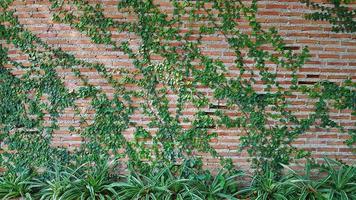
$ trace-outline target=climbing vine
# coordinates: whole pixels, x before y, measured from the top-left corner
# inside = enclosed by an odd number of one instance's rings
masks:
[[[82,162],[108,158],[128,158],[132,167],[143,168],[148,165],[164,162],[179,163],[183,160],[199,160],[199,153],[205,152],[220,159],[223,166],[232,167],[232,161],[223,157],[210,145],[210,141],[218,135],[213,131],[219,128],[237,128],[242,131],[240,150],[248,150],[254,168],[262,170],[267,165],[277,170],[294,159],[307,157],[310,153],[296,148],[291,144],[297,137],[314,126],[338,128],[342,131],[349,131],[352,137],[347,143],[352,147],[355,141],[355,130],[345,130],[329,117],[329,108],[355,110],[355,83],[349,80],[342,86],[325,81],[309,86],[298,86],[297,72],[309,58],[307,46],[300,51],[290,50],[274,28],[265,30],[257,19],[257,0],[248,5],[238,1],[184,1],[170,0],[174,12],[167,14],[151,1],[131,0],[118,1],[118,12],[126,12],[136,18],[132,21],[119,22],[105,16],[101,5],[90,3],[84,0],[50,0],[54,20],[71,26],[89,37],[94,43],[106,45],[113,50],[124,53],[132,61],[133,67],[112,70],[99,63],[90,63],[76,58],[72,55],[47,44],[23,27],[14,15],[14,11],[8,8],[12,0],[1,1],[2,12],[0,18],[0,39],[12,44],[28,57],[28,65],[8,59],[6,47],[1,46],[0,118],[1,138],[4,150],[0,161],[6,166],[14,164],[21,166],[44,166],[51,160]],[[82,145],[71,154],[67,149],[52,146],[53,133],[59,128],[58,119],[69,108],[73,109],[80,119],[79,126],[68,128],[71,133],[80,134],[83,139]],[[214,58],[203,53],[203,38],[212,35],[221,35],[235,56],[234,66],[228,66],[218,58]],[[287,97],[296,93],[304,93],[316,101],[313,112],[306,118],[299,118],[291,110],[291,100]],[[83,67],[97,71],[113,89],[113,94],[109,95],[101,88],[92,84],[82,72]],[[68,89],[58,72],[62,69],[70,70],[82,83],[72,91]],[[118,42],[112,39],[112,30],[137,36],[140,41],[137,49],[129,39]],[[284,69],[291,73],[290,88],[283,87],[277,77]],[[90,100],[90,109],[96,112],[92,120],[77,103],[82,100]],[[136,124],[131,118],[137,112],[150,119],[147,125]],[[251,30],[247,33],[239,29],[239,20],[246,20]],[[134,130],[132,140],[124,138],[124,131]],[[240,69],[238,76],[229,76],[230,68]],[[209,97],[199,87],[205,87],[212,91],[213,96]],[[11,73],[14,68],[24,73],[16,76]],[[263,82],[262,91],[256,88]],[[133,85],[138,89],[133,90],[127,85]],[[192,110],[193,114],[186,116],[186,112]],[[232,111],[237,112],[235,116],[228,115]],[[224,102],[223,107],[218,102]]]
[[[356,14],[356,10],[348,4],[353,3],[353,0],[331,0],[326,3],[320,3],[307,0],[302,0],[301,2],[312,8],[318,11],[305,15],[306,19],[327,21],[332,25],[332,31],[337,32],[348,32],[352,33],[356,31],[356,24],[355,20]],[[355,106],[356,106],[355,102],[356,96],[354,88],[356,83],[351,80],[346,80],[344,85],[340,87],[330,82],[326,81],[317,84],[316,88],[320,89],[321,87],[323,92],[319,93],[319,90],[303,88],[303,91],[309,90],[308,91],[311,96],[320,98],[321,100],[320,104],[325,106],[325,100],[331,100],[335,102],[334,107],[338,109],[348,109],[352,110],[352,115],[355,116]],[[353,147],[356,142],[356,130],[354,129],[347,130],[351,138],[345,141],[349,146]],[[324,120],[324,123],[328,120]]]
[[[301,2],[305,3],[307,6],[312,8],[317,11],[311,13],[306,15],[306,19],[317,20],[328,21],[332,26],[332,31],[339,32],[349,32],[351,33],[356,31],[356,23],[355,19],[356,15],[356,10],[352,6],[348,5],[354,1],[352,0],[330,0],[326,3],[321,3],[315,2],[308,0],[302,0]]]

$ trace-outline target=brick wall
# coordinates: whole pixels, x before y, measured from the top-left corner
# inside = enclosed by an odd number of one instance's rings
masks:
[[[290,48],[297,50],[306,45],[310,48],[311,60],[299,72],[300,84],[311,84],[316,81],[326,79],[336,83],[340,83],[349,76],[356,81],[356,34],[337,33],[331,32],[331,26],[326,22],[317,22],[305,20],[302,15],[311,11],[296,0],[270,0],[259,2],[259,18],[265,28],[276,27]],[[89,38],[65,24],[59,24],[52,21],[49,0],[17,0],[12,4],[20,21],[27,28],[49,44],[71,53],[78,58],[93,62],[99,62],[105,64],[108,69],[124,68],[133,68],[129,58],[121,52],[112,51],[109,47],[92,43]],[[356,157],[343,142],[348,136],[333,129],[329,130],[321,130],[313,128],[310,132],[301,135],[295,143],[296,147],[309,149],[315,158],[320,158],[326,155],[341,159],[347,162],[356,162]],[[234,162],[244,168],[248,168],[247,156],[246,152],[239,153],[237,150],[240,131],[235,129],[216,129],[219,137],[211,143],[221,154],[233,158]],[[67,109],[59,119],[60,129],[56,132],[53,144],[58,146],[77,147],[81,141],[79,135],[71,134],[68,129],[69,126],[79,126],[79,119],[75,117],[72,110]],[[222,36],[216,35],[204,38],[204,45],[203,52],[213,57],[220,57],[227,66],[234,61],[233,53],[227,49],[227,45]],[[117,13],[116,0],[96,0],[104,5],[106,16],[121,20],[134,20],[126,13]],[[96,71],[88,69],[81,69],[82,73],[89,77],[91,83],[101,87],[109,94],[114,91]],[[310,107],[304,95],[297,94],[293,98],[293,108],[301,116],[306,116]],[[351,116],[350,111],[332,112],[332,117],[346,128],[352,128],[356,118]],[[74,89],[82,83],[68,70],[58,70],[67,87]],[[134,35],[113,32],[114,41],[122,41],[130,38],[131,44],[136,45],[140,42]],[[10,58],[25,63],[27,58],[20,51],[9,45],[4,45],[10,48]],[[77,101],[83,111],[87,111],[87,118],[91,119],[94,113],[88,111],[88,100]],[[141,125],[147,124],[147,119],[138,112],[131,119]],[[156,1],[166,13],[171,11],[170,3],[163,1]],[[214,167],[218,161],[207,156],[206,161],[207,167]],[[285,85],[289,84],[287,74],[282,74],[279,78]],[[125,132],[125,136],[129,139],[134,129],[132,128]],[[238,73],[232,67],[229,72],[232,76]],[[14,74],[21,74],[21,71],[13,71]],[[202,88],[209,95],[209,90]],[[186,115],[192,114],[187,110]],[[244,29],[244,22],[240,27]],[[3,40],[0,44],[5,44]]]

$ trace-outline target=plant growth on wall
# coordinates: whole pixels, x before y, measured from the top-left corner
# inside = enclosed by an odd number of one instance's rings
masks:
[[[309,7],[313,8],[315,11],[311,13],[306,15],[306,19],[317,20],[328,21],[332,26],[332,31],[337,32],[349,32],[351,33],[356,31],[356,23],[355,19],[356,15],[356,10],[350,4],[354,2],[353,0],[330,0],[325,3],[321,3],[315,1],[305,0],[300,1],[304,3]]]
[[[99,63],[92,63],[78,59],[72,55],[47,44],[23,26],[9,7],[13,0],[2,0],[1,5],[0,24],[0,39],[20,50],[26,56],[29,65],[11,60],[5,47],[0,45],[0,120],[2,151],[0,160],[3,166],[33,168],[44,167],[54,162],[79,164],[99,160],[128,158],[130,167],[143,170],[150,165],[199,161],[199,153],[206,152],[220,159],[223,166],[232,167],[231,161],[218,154],[208,143],[217,136],[213,128],[239,128],[242,132],[240,148],[247,151],[251,158],[252,167],[260,171],[271,168],[279,172],[284,164],[289,164],[292,160],[308,156],[309,152],[295,148],[292,144],[298,136],[313,127],[334,128],[349,132],[352,138],[346,142],[352,147],[356,140],[355,130],[345,130],[329,117],[329,109],[351,109],[355,116],[355,82],[348,80],[341,86],[325,80],[310,86],[298,85],[297,73],[309,57],[307,46],[299,51],[289,49],[275,28],[265,29],[256,18],[258,1],[254,0],[251,4],[245,4],[240,1],[182,1],[170,0],[173,7],[172,13],[167,14],[150,0],[127,0],[118,2],[118,12],[128,12],[136,20],[120,22],[104,16],[102,5],[80,0],[51,0],[53,19],[59,23],[65,23],[85,34],[95,43],[107,45],[112,50],[123,53],[131,60],[134,67],[112,70]],[[80,134],[83,139],[83,144],[72,152],[64,148],[50,146],[54,131],[59,128],[58,119],[65,109],[73,109],[80,120],[80,126],[70,128],[70,132]],[[211,35],[222,35],[230,50],[234,52],[235,58],[233,66],[228,66],[218,59],[202,53],[204,46],[203,38]],[[313,112],[305,118],[297,117],[291,110],[291,94],[304,93],[315,101]],[[92,84],[81,71],[84,67],[97,71],[114,90],[113,95],[106,94],[104,90]],[[67,88],[57,70],[68,70],[80,80],[81,84],[74,91]],[[115,42],[110,35],[112,30],[136,36],[139,42],[138,48],[134,47],[129,40]],[[76,102],[89,99],[91,109],[95,111],[94,119],[88,119]],[[145,126],[134,123],[130,118],[136,111],[143,114],[151,121]],[[286,88],[280,82],[278,75],[286,71],[289,75],[290,87]],[[124,137],[124,130],[135,128],[133,139],[129,140]],[[249,26],[248,31],[239,30],[239,21],[245,20]],[[207,97],[198,87],[205,87],[212,91],[213,97]],[[239,68],[239,75],[229,76],[229,68]],[[11,73],[13,69],[24,71],[22,75],[16,76]],[[188,107],[195,113],[188,117],[184,114]],[[261,81],[264,86],[261,91],[256,86]],[[232,116],[226,113],[232,110],[239,114]],[[216,102],[224,102],[224,107],[216,106]],[[213,107],[215,112],[206,112]]]

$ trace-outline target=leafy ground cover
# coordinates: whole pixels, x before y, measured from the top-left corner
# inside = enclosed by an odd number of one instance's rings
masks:
[[[356,198],[356,167],[347,165],[330,159],[325,159],[325,163],[317,166],[308,161],[303,170],[296,172],[285,165],[286,173],[280,177],[272,170],[267,170],[262,174],[255,174],[246,182],[247,175],[240,171],[222,169],[217,173],[213,174],[209,172],[185,163],[179,166],[157,166],[146,171],[138,172],[130,169],[126,174],[115,174],[115,162],[96,165],[85,165],[75,168],[56,165],[42,173],[26,170],[20,172],[10,171],[0,178],[0,198],[5,199],[13,199],[21,197],[27,199],[77,200],[82,199],[94,200],[99,199],[116,199],[129,200],[134,199],[181,200],[185,199],[210,200],[226,199],[235,200],[239,199],[282,200],[298,199],[303,200],[352,200]]]

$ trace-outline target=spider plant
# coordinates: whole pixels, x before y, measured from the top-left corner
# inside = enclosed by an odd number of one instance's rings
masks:
[[[221,169],[218,173],[218,174],[214,176],[209,173],[207,174],[203,180],[199,183],[198,184],[200,193],[203,194],[203,199],[212,200],[224,199],[231,200],[237,200],[237,199],[234,194],[237,190],[238,183],[236,179],[236,178],[241,176],[244,174],[241,172],[230,172],[223,169]]]
[[[283,178],[277,178],[277,175],[271,170],[267,167],[263,173],[254,175],[250,186],[236,193],[245,196],[249,199],[260,200],[289,200],[294,193],[294,187],[291,187],[287,180],[287,177]]]
[[[299,173],[287,166],[283,165],[285,167],[284,168],[288,169],[291,174],[290,173],[290,178],[285,181],[291,186],[295,188],[295,191],[294,196],[299,200],[326,200],[326,199],[322,194],[321,190],[325,185],[329,178],[329,176],[325,176],[321,178],[317,179],[316,178],[312,176],[312,166],[310,162],[310,161],[306,162],[303,174]]]
[[[334,160],[329,159],[325,159],[326,163],[326,167],[324,170],[328,171],[328,176],[327,185],[322,191],[324,195],[327,199],[340,200],[352,200],[356,199],[356,167],[343,164]]]
[[[117,183],[114,183],[111,185],[119,189],[118,195],[119,199],[129,200],[152,199],[167,200],[176,199],[180,200],[187,199],[201,199],[196,193],[196,192],[191,186],[191,180],[183,178],[180,174],[174,174],[169,166],[164,167],[159,169],[153,169],[146,174],[141,174],[132,172],[128,176],[126,181]]]
[[[35,192],[36,190],[36,197],[41,200],[59,200],[63,199],[62,196],[67,189],[69,189],[69,187],[71,183],[71,177],[74,173],[76,171],[69,169],[71,168],[61,166],[57,164],[55,164],[53,168],[53,170],[48,170],[46,173],[47,176],[43,176],[42,178],[36,178],[32,181],[31,182],[31,187]]]
[[[29,170],[23,170],[19,172],[11,172],[11,171],[7,173],[2,177],[0,177],[0,198],[5,200],[8,199],[13,199],[21,197],[30,197],[30,191],[31,193],[30,185],[30,181],[33,177],[33,173]]]
[[[86,166],[88,164],[85,164],[76,169],[72,171],[66,172],[68,177],[69,177],[70,183],[66,188],[66,191],[61,195],[60,199],[71,200],[78,200],[78,199],[82,200],[111,199],[114,194],[116,194],[115,190],[114,190],[113,186],[110,186],[112,180],[110,180],[110,169],[112,163],[105,162],[102,164],[98,163],[93,166],[92,165]]]

